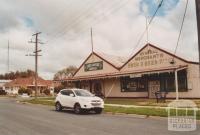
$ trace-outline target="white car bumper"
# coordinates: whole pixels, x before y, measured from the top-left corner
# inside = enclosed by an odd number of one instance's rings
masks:
[[[81,106],[82,109],[89,109],[100,108],[104,108],[104,103],[100,102],[102,103],[88,103],[86,104],[82,103]]]

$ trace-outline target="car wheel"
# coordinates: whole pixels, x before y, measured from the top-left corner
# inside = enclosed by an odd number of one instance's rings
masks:
[[[101,114],[103,110],[102,108],[98,108],[100,109],[95,109],[95,113],[97,114]]]
[[[81,114],[82,112],[82,110],[80,104],[75,104],[74,108],[74,112],[77,114]]]
[[[61,111],[62,109],[62,107],[60,103],[58,101],[55,105],[56,112],[57,111]]]

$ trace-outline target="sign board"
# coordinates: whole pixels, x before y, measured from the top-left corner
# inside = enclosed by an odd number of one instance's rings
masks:
[[[102,70],[103,68],[103,61],[99,61],[101,62],[99,62],[89,63],[85,64],[85,68],[84,66],[85,72],[90,71]]]
[[[131,73],[130,78],[137,78],[142,77],[142,74],[132,74]]]
[[[157,65],[160,65],[170,61],[168,58],[164,57],[164,53],[160,51],[152,49],[149,49],[140,53],[139,54],[139,55],[135,57],[133,62],[131,62],[128,64],[128,68],[146,67]]]

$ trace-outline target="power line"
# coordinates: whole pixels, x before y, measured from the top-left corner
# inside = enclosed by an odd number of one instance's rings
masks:
[[[148,30],[156,15],[162,5],[164,0],[161,0],[161,1],[155,11],[153,15],[148,23],[148,24],[145,29],[144,31],[139,38],[139,39],[136,44],[133,50],[134,53],[134,51],[139,45],[144,36]],[[131,55],[132,57],[132,52]]]
[[[69,18],[73,18],[71,21],[64,25],[65,26],[61,28],[57,33],[52,36],[55,36],[55,38],[58,34],[63,33],[64,35],[65,31],[66,30],[77,24],[81,22],[82,24],[82,21],[80,19],[84,17],[86,17],[91,14],[90,10],[96,8],[94,7],[98,7],[100,4],[97,5],[98,6],[93,6],[96,5],[96,4],[95,0],[93,4],[90,2],[90,4],[87,4],[86,8],[87,9],[83,11],[81,10],[77,11],[81,13],[82,14],[78,14],[80,15],[74,17],[73,13]],[[104,0],[105,3],[104,4],[108,3],[106,2],[108,1]]]
[[[127,2],[120,2],[120,5],[116,8],[112,8],[112,10],[110,10],[110,14],[108,9],[107,11],[107,14],[108,12],[107,17],[113,13],[114,12],[120,9],[127,4],[130,0],[125,1]],[[106,13],[106,12],[102,12],[104,15],[103,17],[99,18],[95,17],[98,19],[95,19],[95,22],[97,23],[92,24],[93,25],[98,24],[102,19],[106,17],[105,13]],[[53,40],[49,40],[48,42],[51,42],[55,40],[57,38],[61,38],[59,37],[65,36],[63,35],[67,32],[65,30],[64,32],[63,30],[62,35],[56,37],[55,36]],[[86,29],[84,31],[88,29],[83,28],[78,31],[83,31],[81,30]],[[91,26],[91,24],[91,23],[87,23],[90,24],[85,26]],[[81,21],[76,22],[78,23],[82,22]],[[86,17],[90,16],[88,15],[86,16],[84,17]],[[111,8],[107,8],[109,9]],[[78,19],[80,20],[80,18]],[[77,39],[77,36],[76,37]]]
[[[186,0],[186,3],[183,17],[181,24],[181,25],[178,37],[176,47],[174,52],[174,56],[176,54],[178,47],[180,39],[182,32],[183,27],[186,15],[188,4],[188,0]],[[173,65],[174,63],[174,58],[173,56],[172,63]]]
[[[83,4],[83,7],[88,7],[88,9],[92,9],[90,8],[95,6],[91,4],[91,1],[90,4],[88,4],[89,2],[86,3],[86,2],[83,3],[88,6],[84,6]],[[63,25],[65,26],[69,24],[73,24],[75,20],[73,19],[68,23]],[[57,27],[54,27],[53,34],[54,37],[56,35],[55,28]],[[69,14],[71,15],[67,18],[73,18],[74,16],[74,14]],[[80,10],[78,10],[78,12],[83,13],[87,11],[82,10],[84,11]],[[65,28],[63,26],[62,29],[61,27],[57,33],[60,31],[61,31]],[[51,32],[50,31],[46,33],[48,34],[46,35],[53,35],[49,33]],[[59,17],[59,14],[57,14],[57,18]],[[61,17],[59,18],[66,18],[63,16]],[[58,19],[52,19],[51,19],[53,21]],[[62,12],[61,14],[63,14]],[[71,1],[71,3],[72,3],[72,2]],[[65,12],[64,11],[64,13],[65,13]],[[69,20],[68,19],[68,21],[69,21]]]

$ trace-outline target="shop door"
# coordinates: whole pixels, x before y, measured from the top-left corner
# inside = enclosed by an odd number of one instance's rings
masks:
[[[94,94],[97,96],[102,97],[103,96],[101,83],[100,82],[96,82],[94,85]]]
[[[149,91],[149,98],[156,98],[155,93],[155,92],[160,91],[160,81],[159,80],[155,80],[153,81],[149,81],[148,85]]]

